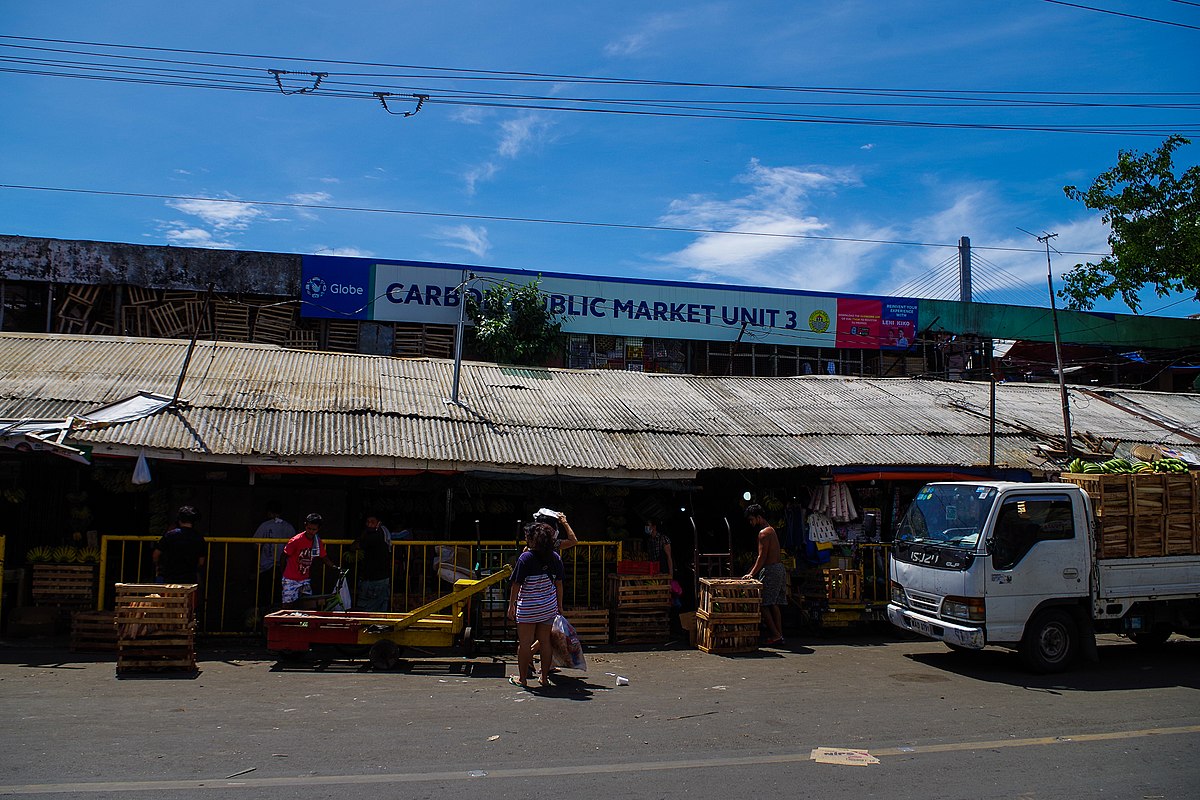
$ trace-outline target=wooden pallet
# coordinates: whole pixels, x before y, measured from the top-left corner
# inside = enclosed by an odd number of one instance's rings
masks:
[[[327,324],[327,332],[326,341],[327,349],[342,352],[357,352],[359,333],[359,324],[355,321],[330,320]]]
[[[455,327],[443,325],[426,325],[424,333],[424,355],[429,357],[449,359],[454,357]]]
[[[297,328],[290,331],[287,339],[285,343],[285,347],[296,349],[315,350],[319,349],[319,332],[315,330],[303,328]]]
[[[629,610],[656,610],[669,608],[671,601],[670,577],[664,574],[649,576],[618,575],[614,573],[608,575],[606,601],[612,607],[622,611]]]
[[[758,651],[760,633],[759,621],[734,623],[716,621],[702,617],[698,612],[696,620],[696,647],[703,652],[714,654],[727,654]]]
[[[150,331],[153,335],[165,338],[173,338],[191,334],[186,321],[186,309],[182,304],[168,303],[161,303],[148,306],[145,312]]]
[[[697,611],[698,615],[702,612],[709,619],[751,616],[758,618],[761,604],[762,583],[756,579],[712,578],[701,578],[700,583],[700,594]]]
[[[158,290],[138,286],[126,285],[125,289],[126,291],[125,298],[128,305],[136,306],[157,303],[159,299]]]
[[[95,603],[97,587],[96,569],[93,565],[83,564],[33,564],[32,594],[34,605],[85,606]]]
[[[80,611],[72,615],[71,624],[71,649],[75,651],[116,651],[118,644],[114,611]]]
[[[289,306],[281,305],[274,305],[259,308],[255,316],[253,332],[253,341],[257,342],[281,345],[287,342],[292,330],[295,314],[294,309]]]
[[[240,341],[244,342],[250,340],[250,311],[249,307],[241,303],[226,301],[215,301],[213,308],[213,315],[215,332],[218,339],[225,341]]]
[[[565,616],[575,629],[581,642],[591,645],[607,645],[610,640],[610,611],[606,609],[595,609],[574,608],[566,610]]]
[[[665,643],[669,639],[670,631],[668,611],[626,611],[620,610],[613,613],[612,622],[612,636],[614,644],[636,644],[640,643],[655,644]]]

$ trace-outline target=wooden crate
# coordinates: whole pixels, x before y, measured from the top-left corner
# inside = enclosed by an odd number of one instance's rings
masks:
[[[1179,555],[1200,554],[1200,550],[1197,550],[1197,524],[1200,520],[1194,515],[1190,513],[1183,514],[1168,514],[1165,518],[1164,525],[1165,551],[1167,555]]]
[[[115,587],[116,608],[115,615],[119,639],[139,638],[157,632],[191,630],[194,620],[196,584],[128,584],[118,583]]]
[[[618,610],[613,613],[613,641],[617,644],[635,644],[639,643],[658,644],[664,643],[669,639],[670,633],[668,612],[664,610],[660,611],[630,611]]]
[[[581,642],[590,645],[607,645],[610,641],[610,613],[609,609],[574,608],[566,610],[565,616],[575,628]]]
[[[195,672],[196,668],[194,637],[190,633],[185,634],[149,636],[137,639],[119,639],[117,650],[117,674],[130,672],[166,670]]]
[[[115,651],[118,645],[114,611],[81,611],[72,614],[71,633],[71,649],[77,651]]]
[[[709,619],[720,619],[724,621],[732,621],[741,617],[760,618],[762,585],[760,581],[753,579],[740,579],[701,578],[700,583],[700,594],[697,611],[698,615],[702,613]]]
[[[1089,494],[1097,516],[1127,516],[1133,513],[1131,481],[1132,476],[1127,474],[1112,475],[1104,474],[1062,473],[1060,480],[1078,485]]]
[[[1162,556],[1165,551],[1165,539],[1164,516],[1160,514],[1147,514],[1133,517],[1133,531],[1131,553],[1133,557],[1145,557]]]
[[[1128,516],[1107,516],[1100,519],[1098,523],[1097,555],[1101,558],[1125,558],[1129,557],[1132,547],[1133,519]]]
[[[1190,474],[1166,474],[1162,476],[1166,494],[1165,498],[1166,514],[1193,514],[1195,510],[1195,482],[1194,477]]]
[[[703,652],[714,654],[726,654],[758,651],[760,635],[760,627],[758,622],[746,622],[738,623],[718,622],[703,616],[697,611],[696,624],[696,647]]]
[[[35,605],[84,606],[95,604],[97,587],[96,566],[88,564],[33,564],[32,597]]]
[[[218,300],[213,305],[213,317],[216,335],[219,340],[226,341],[250,341],[250,310],[248,306],[235,302]]]
[[[621,610],[665,610],[671,604],[670,577],[664,574],[649,576],[637,576],[608,574],[606,601],[612,607]]]
[[[825,571],[827,586],[827,598],[834,602],[847,603],[857,603],[862,601],[862,574],[860,570],[848,569],[829,569]]]
[[[1133,475],[1131,483],[1132,493],[1132,508],[1131,512],[1134,516],[1153,515],[1163,516],[1166,512],[1167,506],[1166,490],[1168,476],[1164,474],[1148,474],[1143,473]]]

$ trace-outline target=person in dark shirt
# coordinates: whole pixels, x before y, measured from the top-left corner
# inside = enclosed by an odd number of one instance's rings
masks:
[[[392,568],[392,551],[390,534],[377,515],[371,514],[366,517],[366,525],[349,549],[362,552],[363,556],[359,564],[356,604],[358,610],[373,612],[388,612],[390,597],[390,583]]]
[[[155,545],[152,554],[156,572],[156,580],[160,583],[183,584],[200,583],[200,575],[205,562],[206,544],[205,539],[193,525],[198,516],[193,506],[182,506],[177,513],[177,527],[166,532]]]

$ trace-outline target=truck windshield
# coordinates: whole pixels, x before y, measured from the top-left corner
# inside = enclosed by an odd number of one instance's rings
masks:
[[[903,519],[897,532],[897,541],[934,544],[974,550],[998,492],[994,487],[965,484],[929,484],[920,490]]]

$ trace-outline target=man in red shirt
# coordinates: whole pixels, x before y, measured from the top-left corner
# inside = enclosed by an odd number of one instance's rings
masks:
[[[301,597],[312,595],[311,570],[314,561],[319,558],[329,567],[335,570],[339,569],[338,565],[328,557],[325,546],[318,536],[322,518],[319,514],[312,513],[306,517],[304,530],[289,540],[282,550],[282,604],[284,608],[294,608]]]

